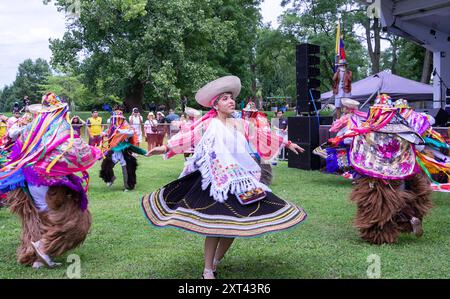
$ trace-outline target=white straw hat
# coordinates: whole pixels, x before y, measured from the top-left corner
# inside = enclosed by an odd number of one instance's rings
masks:
[[[197,102],[201,105],[205,107],[212,107],[213,103],[212,102],[213,98],[223,93],[230,92],[235,98],[239,95],[241,88],[241,82],[239,78],[235,76],[225,76],[210,82],[197,91],[195,98]]]

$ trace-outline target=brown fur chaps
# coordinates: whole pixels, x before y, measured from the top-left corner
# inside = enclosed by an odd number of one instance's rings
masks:
[[[12,213],[18,215],[21,220],[22,228],[21,243],[17,251],[17,261],[22,264],[28,265],[32,265],[34,261],[38,260],[31,243],[40,240],[43,244],[45,253],[52,257],[57,257],[83,243],[89,231],[92,221],[91,215],[88,210],[82,211],[79,206],[79,195],[66,187],[59,186],[57,187],[50,187],[47,192],[46,199],[49,210],[46,212],[39,213],[29,197],[22,189],[18,189],[8,194],[8,201]]]
[[[361,238],[373,244],[395,243],[398,237],[401,232],[412,232],[412,227],[410,221],[412,217],[418,217],[421,221],[432,206],[431,199],[431,195],[432,191],[428,180],[424,174],[420,173],[403,183],[405,188],[401,188],[403,181],[384,181],[379,179],[366,177],[359,179],[354,183],[354,187],[350,195],[351,201],[355,202],[357,206],[356,216],[354,222],[355,227],[359,230]]]

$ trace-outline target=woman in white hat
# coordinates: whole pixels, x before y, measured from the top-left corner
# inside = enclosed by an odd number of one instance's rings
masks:
[[[194,121],[197,121],[201,115],[201,113],[200,111],[190,107],[186,107],[185,110],[185,114],[187,115],[187,119],[185,123],[181,128],[181,129],[185,127],[186,126],[190,126],[196,122]],[[192,147],[188,149],[184,152],[184,156],[186,160],[190,155],[192,155],[194,151],[194,144],[192,144]]]
[[[149,112],[147,118],[147,119],[144,124],[145,133],[146,135],[146,139],[148,146],[148,151],[149,151],[156,146],[157,138],[157,125],[158,123],[153,112]]]
[[[133,107],[132,113],[129,118],[129,123],[135,130],[138,136],[138,139],[139,145],[142,141],[142,130],[143,118],[141,114],[139,113],[139,109],[135,107],[134,109]]]
[[[288,142],[266,130],[255,128],[241,118],[232,118],[235,108],[235,99],[241,88],[240,79],[234,76],[226,76],[209,83],[198,91],[195,98],[203,106],[212,109],[195,123],[186,128],[169,140],[168,145],[155,148],[147,155],[165,154],[167,158],[182,153],[195,143],[194,155],[186,162],[185,169],[180,178],[142,198],[142,206],[145,216],[151,224],[160,227],[170,226],[179,228],[205,236],[203,277],[209,279],[215,278],[216,268],[236,237],[252,237],[293,227],[306,219],[306,214],[303,209],[278,197],[272,193],[269,187],[260,182],[261,170],[249,153],[249,143],[257,150],[261,158],[268,160],[276,156],[283,145],[297,154],[304,151],[298,145]]]

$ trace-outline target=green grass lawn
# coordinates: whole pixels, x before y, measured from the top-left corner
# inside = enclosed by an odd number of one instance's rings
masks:
[[[403,235],[395,245],[373,246],[360,240],[356,230],[351,226],[356,207],[347,199],[351,188],[350,182],[340,177],[288,168],[285,161],[274,167],[274,181],[272,188],[275,193],[302,206],[309,215],[304,223],[290,230],[267,235],[261,237],[236,240],[219,269],[220,278],[367,278],[368,256],[375,253],[381,260],[381,278],[450,278],[450,228],[449,224],[450,206],[450,195],[442,193],[432,194],[435,206],[424,222],[424,236],[419,239],[409,235]],[[6,209],[0,209],[0,278],[66,278],[67,258],[71,253],[81,256],[81,278],[200,278],[203,267],[203,237],[172,228],[158,229],[149,225],[144,217],[140,207],[140,197],[177,178],[182,168],[183,158],[177,157],[164,162],[161,157],[139,157],[138,182],[136,190],[126,193],[122,192],[122,180],[120,167],[115,167],[118,178],[109,190],[98,176],[99,162],[92,169],[89,195],[93,224],[85,244],[56,259],[64,264],[61,268],[36,270],[16,264],[15,252],[19,242],[20,227],[18,219]]]

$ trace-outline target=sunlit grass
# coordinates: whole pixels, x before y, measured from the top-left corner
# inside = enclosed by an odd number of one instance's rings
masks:
[[[360,240],[356,230],[351,226],[356,207],[347,199],[351,188],[350,181],[335,176],[289,168],[284,161],[274,168],[274,182],[271,189],[279,196],[292,201],[303,207],[308,214],[308,219],[302,224],[290,230],[255,238],[236,240],[219,269],[220,278],[367,278],[368,256],[375,253],[381,257],[381,278],[450,278],[450,228],[449,224],[450,206],[450,195],[442,193],[432,194],[435,206],[424,222],[425,235],[419,239],[409,235],[403,235],[395,245],[373,246]],[[36,270],[16,264],[15,252],[19,243],[20,227],[18,219],[6,209],[0,209],[0,278],[66,278],[67,256],[73,252],[81,257],[81,278],[200,278],[203,267],[203,237],[171,228],[159,229],[149,226],[140,208],[140,197],[177,178],[182,168],[183,158],[179,156],[165,162],[159,157],[139,157],[138,182],[136,190],[124,194],[120,167],[115,167],[117,179],[114,185],[108,189],[99,177],[99,162],[92,168],[89,194],[93,225],[85,243],[80,247],[55,260],[64,263],[62,268]]]

